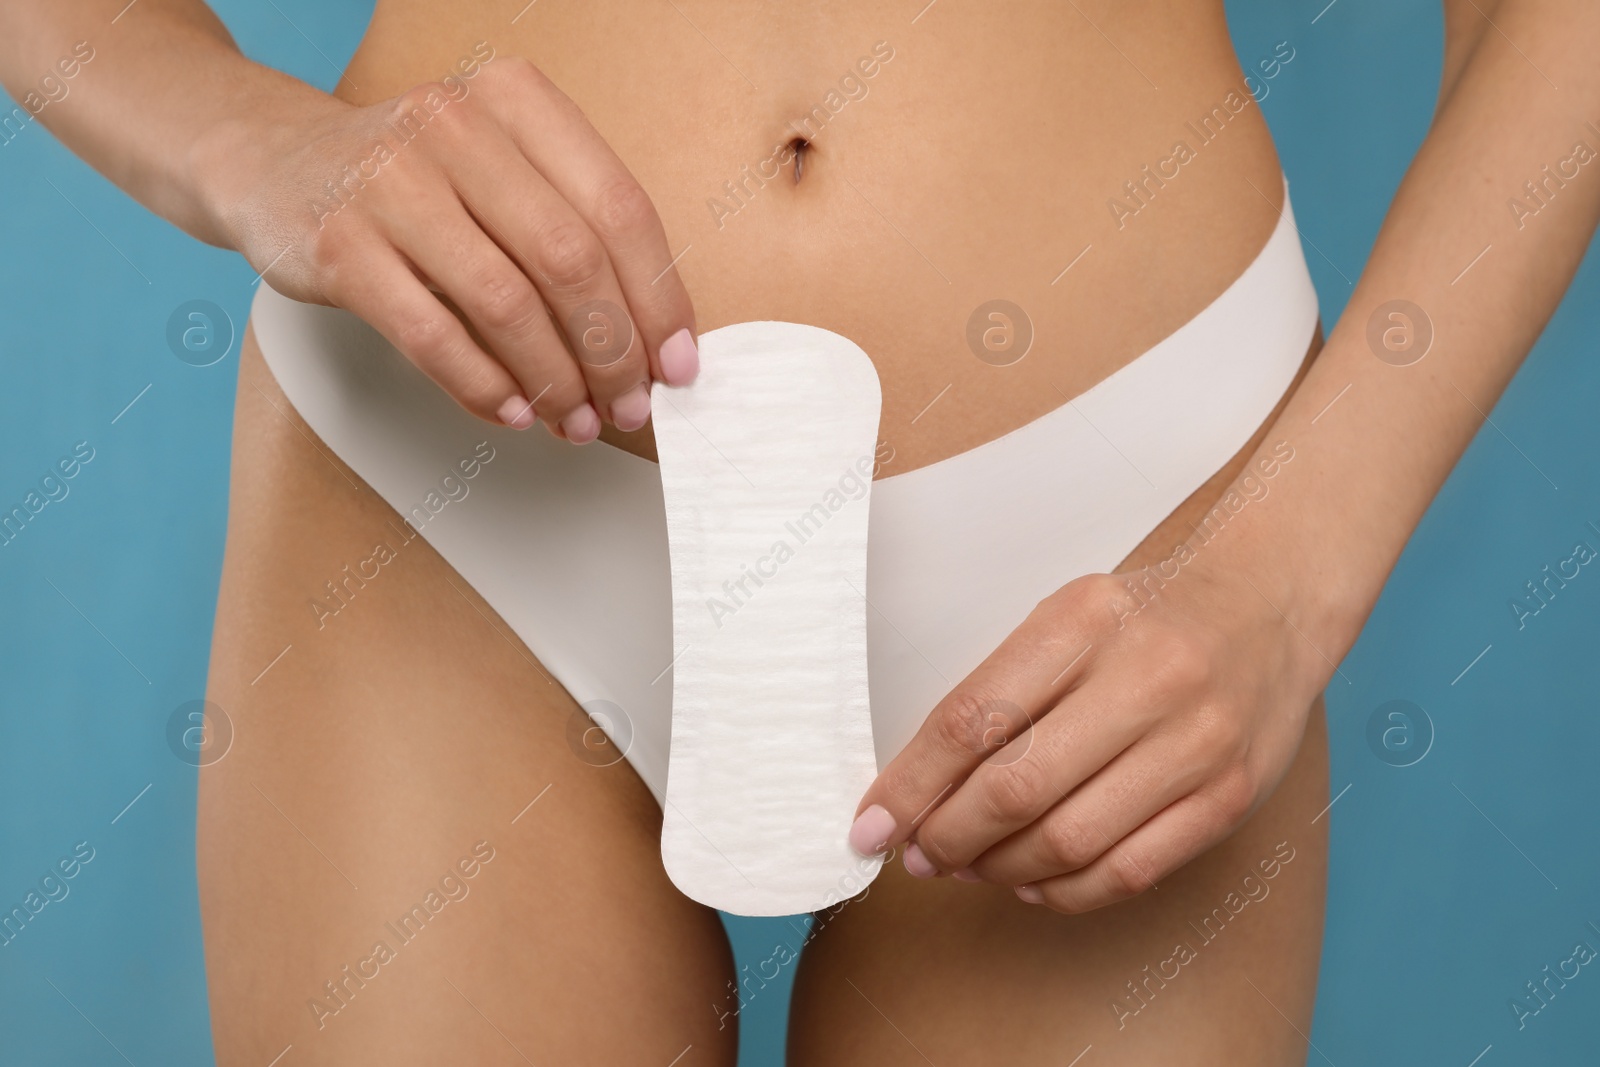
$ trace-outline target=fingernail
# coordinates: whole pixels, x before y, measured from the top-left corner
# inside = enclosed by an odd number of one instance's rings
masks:
[[[1015,886],[1015,891],[1018,897],[1025,902],[1032,904],[1039,904],[1043,902],[1044,898],[1042,893],[1037,887],[1030,885]]]
[[[971,883],[978,883],[983,880],[969,867],[952,873],[952,877],[958,880]]]
[[[885,850],[888,842],[897,829],[894,817],[883,806],[874,804],[859,815],[852,826],[848,836],[850,846],[861,856],[873,856]]]
[[[659,357],[662,372],[667,384],[677,386],[688,384],[693,380],[699,369],[698,351],[694,340],[688,328],[683,328],[667,339],[661,346]]]
[[[591,405],[585,403],[562,419],[560,425],[568,440],[574,444],[585,444],[598,437],[601,426],[599,418]]]
[[[916,843],[909,843],[904,851],[903,862],[906,869],[913,877],[924,879],[931,878],[938,874],[938,870],[928,859]]]
[[[611,403],[612,420],[620,429],[629,431],[641,428],[649,419],[651,412],[650,394],[646,385],[640,385]]]
[[[514,429],[523,430],[532,426],[536,420],[532,404],[522,395],[515,395],[503,402],[496,415],[503,424]]]

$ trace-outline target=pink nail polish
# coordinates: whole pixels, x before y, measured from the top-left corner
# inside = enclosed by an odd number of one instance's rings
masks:
[[[931,878],[939,874],[938,870],[926,856],[915,842],[907,845],[903,857],[903,862],[906,869],[912,876],[921,879]]]
[[[874,804],[861,813],[852,825],[848,837],[850,846],[861,856],[873,856],[885,850],[889,840],[896,832],[895,818],[881,805]]]
[[[1039,904],[1043,902],[1044,898],[1042,893],[1036,886],[1030,885],[1015,886],[1015,892],[1020,899],[1030,904]]]
[[[574,444],[586,444],[597,438],[601,427],[599,417],[591,405],[585,403],[562,419],[560,425],[568,440]]]
[[[663,376],[668,385],[678,386],[689,384],[695,377],[699,368],[697,346],[688,329],[684,328],[675,333],[662,344],[659,354],[659,359]]]
[[[496,415],[502,423],[514,429],[523,430],[532,426],[536,420],[532,404],[522,395],[515,395],[503,402]]]
[[[978,883],[983,880],[969,867],[952,873],[952,877],[963,882]]]
[[[612,402],[611,409],[612,419],[619,429],[630,431],[639,429],[649,420],[651,413],[651,400],[647,385],[640,385]]]

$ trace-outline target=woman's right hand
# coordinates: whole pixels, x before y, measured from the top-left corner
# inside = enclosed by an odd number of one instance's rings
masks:
[[[364,319],[472,414],[522,430],[540,417],[556,435],[581,444],[597,438],[603,418],[628,431],[648,421],[652,378],[677,386],[692,381],[698,369],[693,310],[669,250],[661,220],[647,194],[575,104],[527,60],[489,55],[493,61],[462,64],[474,74],[419,86],[390,101],[359,108],[326,96],[265,121],[241,120],[199,149],[214,210],[235,246],[275,289],[295,299],[345,308]]]

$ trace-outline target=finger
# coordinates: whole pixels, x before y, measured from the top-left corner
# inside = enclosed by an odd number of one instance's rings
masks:
[[[515,60],[496,66],[495,76],[506,80],[502,119],[527,159],[581,215],[604,244],[657,377],[671,385],[688,384],[699,371],[693,306],[676,268],[658,212],[640,184],[575,103],[529,62]]]
[[[552,426],[559,425],[571,442],[584,443],[598,436],[601,421],[589,401],[587,387],[534,286],[523,273],[480,228],[451,190],[443,195],[420,197],[412,211],[392,214],[386,223],[397,246],[459,307],[506,369],[515,377],[539,417]]]
[[[939,702],[906,747],[896,755],[863,796],[850,837],[851,846],[864,853],[906,841],[924,816],[1002,745],[1031,728],[1041,709],[1050,707],[1091,668],[1094,660],[1085,614],[1080,603],[1086,595],[1071,584],[1041,603],[1001,646]]]
[[[533,408],[517,381],[501,363],[475,343],[461,322],[432,294],[394,250],[375,240],[345,246],[332,260],[324,290],[334,303],[366,321],[465,409],[483,419],[525,430],[534,423]]]
[[[1091,679],[1079,685],[1029,729],[978,765],[967,779],[928,814],[916,832],[914,844],[906,850],[914,873],[925,874],[929,867],[918,864],[918,854],[936,871],[951,872],[967,867],[988,850],[1035,823],[1082,785],[1097,793],[1105,788],[1097,775],[1118,766],[1120,756],[1144,736],[1159,709],[1143,705],[1125,684]]]
[[[1233,826],[1218,815],[1217,805],[1202,793],[1192,793],[1168,807],[1083,869],[1016,888],[1019,897],[1028,903],[1041,903],[1055,911],[1070,914],[1085,912],[1135,896],[1157,885],[1160,880],[1227,837]]]
[[[1013,886],[1040,881],[1087,867],[1163,809],[1191,793],[1206,781],[1211,768],[1191,759],[1185,768],[1182,754],[1173,751],[1176,745],[1150,738],[1133,746],[1036,820],[976,858],[971,867],[983,881]]]
[[[637,430],[647,421],[650,409],[648,385],[652,375],[643,340],[638,337],[605,246],[577,211],[501,136],[475,138],[472,165],[458,169],[450,175],[468,209],[485,231],[531,280],[565,334],[593,404],[600,416],[626,430]]]

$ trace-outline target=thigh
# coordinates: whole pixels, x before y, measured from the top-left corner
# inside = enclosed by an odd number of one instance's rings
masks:
[[[1235,1067],[1284,1067],[1305,1062],[1320,954],[1326,867],[1327,748],[1322,701],[1318,699],[1294,764],[1280,788],[1233,836],[1136,899],[1070,917],[1022,903],[1009,888],[910,878],[898,863],[889,863],[867,893],[826,919],[800,959],[790,1031],[791,1062],[798,1067],[839,1064],[1050,1063],[1065,1067],[1092,1045],[1081,1067],[1178,1063]]]
[[[292,1045],[292,1064],[386,1063],[671,1062],[692,1045],[696,1064],[733,1063],[735,1033],[716,1014],[734,970],[718,917],[673,889],[659,863],[659,810],[627,763],[595,768],[568,743],[577,707],[490,609],[420,537],[411,541],[395,513],[326,450],[291,409],[247,336],[240,369],[227,548],[207,693],[233,724],[232,748],[201,771],[197,861],[214,1034],[219,1064],[266,1064]],[[372,572],[378,545],[391,557]]]

